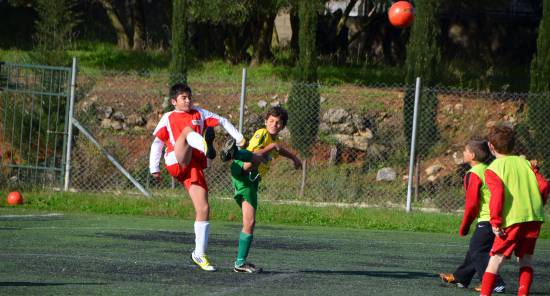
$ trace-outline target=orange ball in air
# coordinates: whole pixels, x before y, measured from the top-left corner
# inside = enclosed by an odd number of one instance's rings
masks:
[[[388,16],[390,23],[394,26],[398,28],[405,28],[409,26],[414,22],[415,16],[415,10],[412,4],[406,1],[398,1],[393,4],[390,8],[388,12]]]
[[[7,200],[8,204],[13,205],[23,204],[23,199],[22,195],[18,192],[14,191],[16,192],[10,192],[7,197]]]

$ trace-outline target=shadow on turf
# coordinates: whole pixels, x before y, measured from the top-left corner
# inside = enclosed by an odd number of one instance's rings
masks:
[[[55,286],[74,285],[106,285],[103,283],[49,283],[29,282],[0,282],[0,287],[26,287],[47,286]]]
[[[195,240],[195,234],[187,232],[163,231],[146,231],[148,232],[131,234],[125,233],[96,233],[96,237],[106,237],[124,240],[147,241],[156,241],[163,242],[184,243],[193,244]],[[254,241],[254,248],[258,249],[277,250],[293,250],[297,251],[304,250],[332,250],[337,248],[336,246],[328,244],[322,244],[318,242],[306,242],[286,241],[279,238],[261,238]],[[222,236],[212,234],[209,240],[209,245],[226,246],[233,246],[238,238],[238,234],[236,234],[234,239],[223,239]]]
[[[395,278],[402,279],[425,278],[433,278],[438,276],[432,273],[420,272],[396,271],[363,271],[359,270],[355,271],[339,270],[341,271],[333,270],[300,270],[301,273],[325,274],[338,275],[348,275],[365,276],[376,277]]]

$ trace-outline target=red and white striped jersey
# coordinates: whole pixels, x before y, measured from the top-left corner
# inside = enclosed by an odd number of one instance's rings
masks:
[[[244,137],[227,119],[209,111],[204,109],[194,107],[189,112],[175,111],[167,112],[162,116],[153,133],[155,139],[151,148],[149,168],[151,173],[160,172],[159,163],[162,153],[162,149],[166,144],[165,159],[165,164],[169,165],[177,163],[173,152],[175,143],[182,131],[186,127],[191,127],[193,130],[202,135],[205,128],[221,125],[238,143],[242,141]],[[198,155],[194,153],[193,156]],[[204,154],[200,154],[204,157]]]

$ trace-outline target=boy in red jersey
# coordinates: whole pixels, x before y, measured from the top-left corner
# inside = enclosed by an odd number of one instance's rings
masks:
[[[485,178],[484,174],[492,159],[491,153],[489,149],[487,141],[481,140],[470,140],[467,143],[463,152],[463,161],[471,166],[464,178],[464,186],[466,193],[466,199],[464,213],[459,232],[461,236],[467,235],[472,222],[477,219],[477,224],[474,232],[470,240],[469,247],[463,262],[453,273],[441,273],[440,278],[445,283],[454,284],[458,287],[467,288],[476,272],[481,280],[487,266],[489,259],[489,253],[492,247],[495,236],[492,231],[489,221],[490,217],[489,212],[489,200],[490,194],[485,182]],[[499,293],[504,293],[505,288],[504,283],[500,277],[493,291]]]
[[[491,295],[499,271],[503,264],[514,252],[517,257],[520,266],[519,275],[518,296],[528,295],[533,278],[532,259],[536,243],[544,217],[543,205],[546,204],[549,189],[548,182],[528,160],[512,154],[515,143],[515,136],[512,128],[498,124],[490,129],[488,137],[490,150],[496,158],[487,169],[485,173],[485,179],[490,192],[490,221],[492,229],[496,236],[490,253],[491,257],[482,280],[481,296]]]
[[[163,115],[153,133],[155,138],[151,147],[150,160],[150,172],[155,179],[160,179],[160,173],[159,162],[162,155],[162,150],[165,145],[167,146],[164,156],[165,166],[170,174],[184,185],[192,200],[195,211],[195,222],[194,226],[195,238],[195,248],[191,255],[192,260],[204,270],[209,271],[216,271],[215,267],[210,264],[206,255],[209,230],[209,214],[208,189],[203,171],[207,166],[207,155],[212,155],[213,148],[212,144],[213,136],[208,137],[208,133],[206,133],[207,142],[201,135],[206,129],[221,125],[240,146],[244,146],[246,141],[243,136],[227,119],[203,109],[194,107],[192,103],[192,92],[190,87],[184,84],[174,84],[170,90],[171,103],[174,107],[174,111],[168,112]]]

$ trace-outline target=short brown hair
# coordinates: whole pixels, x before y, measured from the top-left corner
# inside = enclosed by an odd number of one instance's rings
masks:
[[[512,128],[503,124],[499,124],[494,126],[489,129],[488,140],[493,146],[496,152],[503,154],[509,154],[513,152],[515,145],[515,134]]]
[[[183,93],[187,93],[190,95],[192,95],[192,91],[190,87],[186,84],[182,83],[175,83],[170,89],[170,94],[169,92],[170,99],[175,100],[177,99],[178,95],[182,94]]]
[[[492,155],[489,149],[488,142],[485,140],[475,139],[471,139],[473,140],[468,141],[466,145],[469,150],[473,153],[474,153],[474,160],[480,162],[484,163],[489,164],[493,159]]]
[[[270,108],[266,114],[264,119],[266,120],[271,116],[279,118],[282,121],[283,127],[286,127],[288,119],[288,114],[286,110],[283,107],[279,106],[275,106],[271,108]]]

